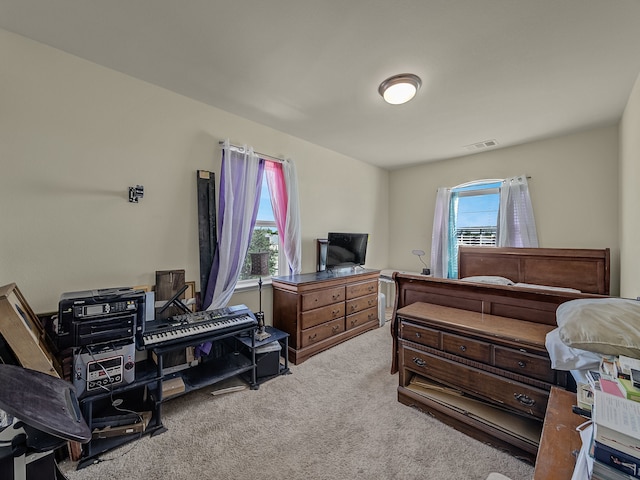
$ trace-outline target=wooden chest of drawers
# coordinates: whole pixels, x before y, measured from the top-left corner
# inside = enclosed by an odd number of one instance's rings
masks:
[[[321,272],[282,277],[273,277],[272,282],[273,291],[274,327],[289,333],[289,359],[297,365],[313,355],[355,336],[378,326],[378,281],[379,271],[360,269],[344,273],[338,272]]]
[[[420,302],[399,309],[396,314],[399,325],[399,378],[398,397],[401,402],[416,407],[477,438],[533,462],[536,454],[550,390],[553,385],[566,386],[567,377],[566,372],[553,371],[544,345],[546,334],[555,327],[536,323]]]

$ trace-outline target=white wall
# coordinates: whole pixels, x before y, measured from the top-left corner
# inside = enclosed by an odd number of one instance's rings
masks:
[[[640,216],[638,209],[640,202],[640,76],[639,76],[632,91],[620,125],[620,249],[622,258],[620,275],[621,279],[621,296],[629,298],[640,298]]]
[[[416,257],[411,254],[412,249],[424,249],[429,257],[436,191],[438,187],[452,187],[472,180],[488,178],[503,178],[524,174],[531,176],[529,183],[541,247],[570,248],[611,248],[611,293],[619,290],[618,189],[618,131],[616,125],[498,150],[490,151],[446,161],[425,164],[392,172],[390,180],[390,228],[392,233],[389,260],[392,267],[404,270],[419,271],[421,265]]]
[[[371,234],[366,266],[382,268],[388,264],[388,172],[266,127],[0,29],[0,224],[0,286],[15,281],[35,312],[56,311],[61,292],[154,283],[156,270],[186,269],[186,279],[199,282],[196,171],[202,169],[219,173],[220,157],[219,141],[229,137],[232,143],[252,145],[259,152],[292,158],[297,165],[301,203],[304,271],[315,271],[316,239],[333,230],[363,231]],[[127,201],[128,186],[143,184],[146,193],[138,205]],[[239,302],[257,310],[257,291],[239,295]],[[263,290],[264,304],[270,309],[270,288]]]

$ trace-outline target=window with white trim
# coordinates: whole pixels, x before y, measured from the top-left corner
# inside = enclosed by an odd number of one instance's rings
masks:
[[[455,211],[456,241],[457,245],[496,246],[498,215],[500,200],[500,187],[503,181],[495,180],[490,181],[482,180],[453,188],[451,193],[457,196],[457,207]]]
[[[261,190],[258,213],[247,255],[245,258],[240,275],[239,281],[251,281],[256,279],[260,276],[251,274],[251,253],[268,252],[269,277],[263,276],[262,279],[281,274],[280,269],[280,265],[286,265],[286,261],[281,258],[280,237],[274,217],[269,189],[266,180],[263,180]]]

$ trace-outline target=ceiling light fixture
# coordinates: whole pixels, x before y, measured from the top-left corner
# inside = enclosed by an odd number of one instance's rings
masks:
[[[383,81],[380,85],[378,91],[387,103],[396,105],[406,103],[414,97],[421,85],[421,79],[417,76],[413,74],[400,74],[391,77]]]

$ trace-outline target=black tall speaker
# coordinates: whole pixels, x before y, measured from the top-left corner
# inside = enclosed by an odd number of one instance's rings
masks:
[[[317,239],[317,272],[326,270],[327,251],[328,239]]]

